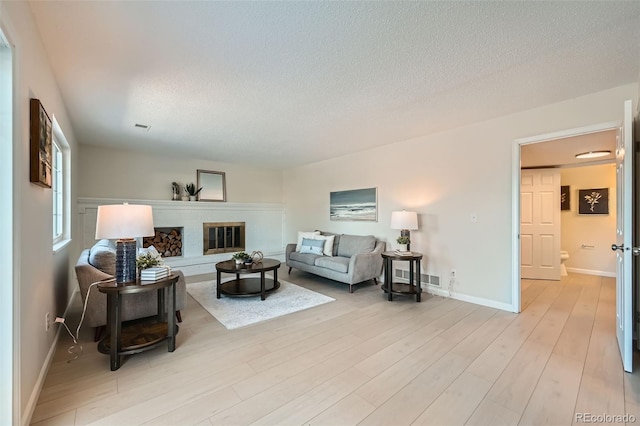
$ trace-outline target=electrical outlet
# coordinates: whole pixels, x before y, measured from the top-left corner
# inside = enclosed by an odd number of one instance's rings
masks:
[[[453,279],[457,278],[456,277],[456,270],[454,269],[452,269],[450,273],[450,277]]]
[[[49,331],[51,323],[50,314],[48,311],[45,315],[45,331]]]

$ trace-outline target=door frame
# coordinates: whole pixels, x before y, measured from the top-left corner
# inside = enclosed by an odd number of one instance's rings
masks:
[[[520,244],[520,192],[521,178],[520,174],[521,166],[521,146],[526,145],[550,141],[618,129],[620,122],[607,122],[602,123],[523,138],[515,139],[512,144],[512,306],[511,310],[516,313],[521,312],[521,299]],[[624,208],[630,208],[628,205]]]

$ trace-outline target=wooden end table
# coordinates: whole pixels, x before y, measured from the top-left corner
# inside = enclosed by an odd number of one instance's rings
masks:
[[[164,341],[168,340],[168,351],[172,353],[175,349],[175,337],[179,328],[176,323],[175,309],[176,305],[176,284],[179,278],[176,274],[171,276],[155,281],[139,281],[119,284],[114,281],[108,281],[102,282],[97,285],[99,291],[107,294],[107,325],[108,335],[98,343],[98,351],[110,355],[111,372],[117,370],[121,365],[120,356],[133,354],[152,349]],[[121,321],[122,299],[123,295],[152,291],[157,290],[157,316],[124,322]],[[167,312],[165,314],[165,296],[168,302]]]
[[[399,295],[416,295],[416,302],[420,302],[422,290],[421,285],[421,278],[420,263],[423,256],[421,253],[413,252],[406,254],[397,254],[392,251],[382,252],[384,264],[384,278],[385,282],[382,288],[388,295],[388,300],[392,302],[394,294]],[[409,261],[409,283],[393,283],[393,261]]]
[[[264,258],[259,262],[255,262],[249,265],[243,264],[236,264],[234,260],[220,262],[215,265],[217,274],[217,298],[219,299],[222,294],[233,297],[247,297],[261,295],[261,300],[265,300],[267,294],[276,291],[280,286],[277,274],[277,269],[281,266],[281,262],[277,260]],[[236,279],[221,284],[221,272],[236,274]],[[252,274],[259,273],[261,278],[240,278],[240,275]],[[273,271],[273,279],[266,279],[264,273],[268,271]]]

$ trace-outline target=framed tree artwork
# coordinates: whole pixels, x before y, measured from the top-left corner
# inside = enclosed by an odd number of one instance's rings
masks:
[[[51,188],[52,184],[52,124],[50,119],[40,101],[32,98],[30,101],[30,182],[46,188]]]
[[[571,186],[567,185],[565,186],[561,186],[560,195],[560,199],[561,211],[566,211],[571,209],[570,206],[570,187]]]
[[[594,215],[596,214],[605,215],[609,214],[609,188],[597,188],[595,189],[586,189],[578,191],[578,204],[579,208],[578,213],[582,215]]]

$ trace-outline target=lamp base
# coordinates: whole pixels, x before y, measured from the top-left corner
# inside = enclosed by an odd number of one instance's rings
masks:
[[[116,243],[116,253],[115,278],[117,283],[127,283],[136,281],[136,251],[137,245],[136,240],[131,238],[132,239],[119,239]]]
[[[402,236],[406,236],[409,240],[410,241],[410,230],[404,229],[400,231],[400,235]],[[407,245],[407,251],[410,251],[410,242]]]

